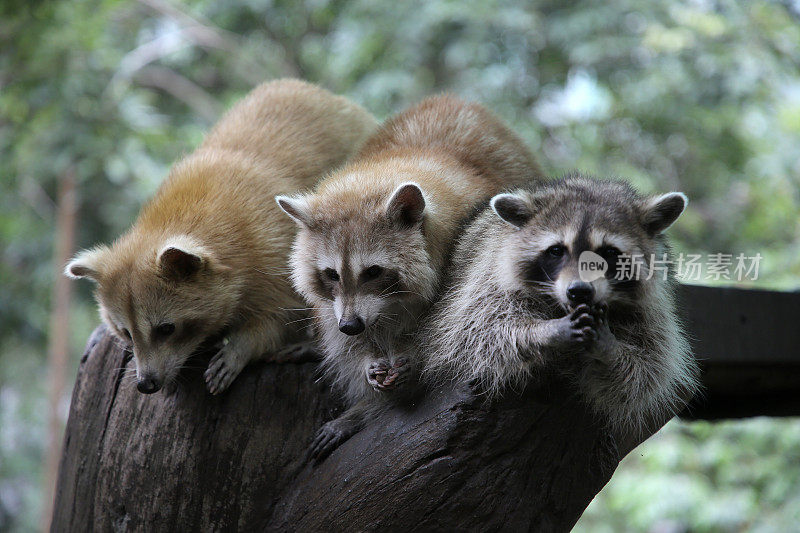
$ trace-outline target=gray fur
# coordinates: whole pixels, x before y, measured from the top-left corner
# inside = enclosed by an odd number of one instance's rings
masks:
[[[670,254],[668,245],[661,232],[651,236],[653,199],[644,198],[624,183],[588,179],[576,174],[562,180],[512,191],[523,203],[502,199],[501,213],[511,213],[512,224],[489,206],[464,230],[453,255],[448,288],[434,307],[418,344],[427,355],[423,372],[426,381],[436,384],[443,380],[474,381],[491,399],[509,390],[521,391],[541,371],[554,367],[572,377],[589,405],[615,429],[636,431],[674,414],[697,388],[697,367],[676,315],[675,284],[671,271],[666,282],[659,275],[640,281],[634,290],[617,290],[605,279],[596,281],[597,292],[608,305],[608,327],[612,335],[602,335],[588,348],[566,345],[558,330],[569,313],[562,280],[530,281],[524,268],[560,235],[602,235],[632,247],[623,253]],[[662,225],[664,229],[677,217],[673,209]],[[559,273],[559,278],[576,274],[565,267]],[[520,213],[531,212],[528,223],[520,222]]]

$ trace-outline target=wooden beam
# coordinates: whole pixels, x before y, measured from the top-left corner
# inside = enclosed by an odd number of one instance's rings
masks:
[[[800,416],[800,327],[793,322],[800,318],[800,292],[785,292],[685,285],[680,288],[679,299],[685,325],[695,354],[703,371],[704,394],[696,398],[682,414],[684,418],[711,419],[754,416]]]

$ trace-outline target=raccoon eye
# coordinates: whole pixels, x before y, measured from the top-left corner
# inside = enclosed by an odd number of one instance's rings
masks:
[[[132,340],[132,337],[128,329],[123,328],[122,331],[123,335],[129,340]]]
[[[175,325],[172,323],[163,323],[155,327],[154,331],[157,336],[162,337],[166,337],[172,334],[175,330]]]
[[[550,247],[546,250],[546,253],[554,257],[559,257],[559,258],[564,256],[566,252],[566,248],[562,245],[554,245]]]
[[[362,272],[362,276],[367,280],[373,280],[379,277],[383,272],[383,268],[377,265],[372,265],[366,269]]]
[[[616,260],[616,259],[622,252],[617,248],[613,246],[605,246],[598,249],[596,253],[608,261]]]
[[[328,279],[332,281],[339,281],[340,277],[336,270],[335,270],[331,268],[326,268],[323,272]]]

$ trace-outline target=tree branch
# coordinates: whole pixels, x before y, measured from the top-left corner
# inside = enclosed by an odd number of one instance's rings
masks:
[[[134,363],[108,336],[102,336],[80,367],[63,453],[53,522],[55,530],[127,528],[131,530],[149,529],[294,531],[347,530],[568,530],[611,476],[620,459],[639,441],[621,441],[607,433],[563,385],[551,380],[549,388],[487,405],[467,388],[435,390],[411,409],[398,407],[376,418],[317,467],[305,463],[306,450],[319,426],[340,408],[319,380],[315,364],[261,364],[248,367],[228,392],[218,398],[206,394],[199,370],[188,370],[171,394],[142,395],[124,377]],[[200,369],[206,361],[201,358],[189,365]]]

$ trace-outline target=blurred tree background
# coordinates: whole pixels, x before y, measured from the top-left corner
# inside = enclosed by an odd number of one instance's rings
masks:
[[[512,124],[534,150],[543,166],[555,177],[575,167],[601,176],[627,178],[644,192],[682,190],[690,196],[690,207],[670,232],[679,252],[763,254],[757,286],[797,291],[800,280],[800,2],[710,0],[539,2],[495,0],[379,2],[368,0],[239,0],[175,3],[165,0],[16,1],[0,3],[0,452],[0,530],[36,530],[44,504],[48,406],[47,354],[53,286],[60,266],[55,258],[57,205],[64,202],[65,183],[77,183],[77,248],[113,239],[131,223],[143,201],[152,194],[174,160],[194,148],[222,111],[260,81],[285,76],[302,77],[351,97],[382,118],[437,91],[450,91],[484,103]],[[579,531],[789,531],[800,525],[800,425],[796,419],[759,419],[720,423],[673,423],[629,456],[581,520]],[[70,389],[84,341],[98,321],[88,284],[79,284],[70,307],[68,387],[57,401],[58,417],[66,418]]]

